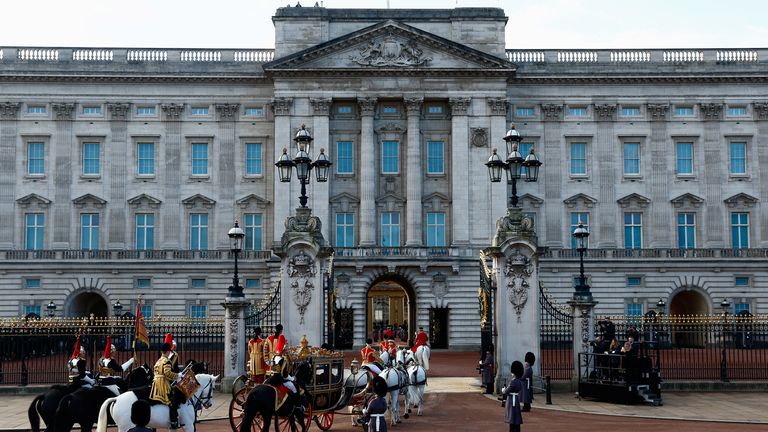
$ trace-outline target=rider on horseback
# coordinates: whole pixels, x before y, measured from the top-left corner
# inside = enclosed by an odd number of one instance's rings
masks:
[[[418,347],[424,345],[429,346],[428,342],[429,338],[427,334],[424,330],[423,326],[419,326],[419,331],[415,335],[415,343],[411,349],[415,354],[418,348]]]
[[[179,428],[178,417],[178,401],[176,397],[174,387],[170,384],[177,379],[179,375],[172,371],[172,366],[169,358],[171,354],[171,344],[166,342],[161,346],[162,355],[157,361],[154,366],[154,377],[150,393],[150,399],[157,401],[169,407],[170,428],[175,429]]]
[[[366,345],[362,348],[360,352],[362,361],[361,364],[372,372],[376,376],[381,373],[382,367],[381,360],[379,356],[376,352],[372,347],[373,340],[369,337],[366,341]]]
[[[80,344],[80,338],[78,335],[76,342],[71,358],[68,362],[69,372],[69,381],[72,386],[76,388],[92,388],[97,382],[90,376],[90,372],[86,372],[86,351]]]
[[[176,351],[177,346],[176,342],[173,338],[172,333],[167,333],[164,340],[164,343],[168,343],[171,347],[171,351],[169,355],[169,360],[171,364],[171,368],[174,373],[178,373],[182,371],[179,366],[179,357]]]
[[[103,386],[116,385],[119,387],[121,393],[127,390],[127,384],[122,378],[121,374],[129,369],[135,361],[135,357],[132,357],[122,365],[113,358],[113,352],[117,351],[116,347],[111,342],[111,336],[107,336],[106,346],[102,357],[99,361],[100,373],[99,382]]]
[[[289,395],[295,407],[300,410],[304,409],[301,399],[301,395],[294,382],[294,377],[290,375],[291,361],[289,354],[285,349],[287,346],[287,339],[282,335],[283,327],[281,324],[275,324],[275,333],[264,340],[264,345],[263,352],[270,369],[268,373],[271,377],[267,379],[267,384],[277,387],[281,385],[290,391]]]

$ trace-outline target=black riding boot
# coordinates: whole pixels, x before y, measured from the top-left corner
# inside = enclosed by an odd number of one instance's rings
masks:
[[[178,429],[179,427],[178,416],[178,407],[175,403],[171,403],[169,407],[170,429]]]
[[[303,415],[305,411],[305,408],[302,402],[302,396],[297,392],[295,393],[290,393],[290,397],[289,395],[290,400],[294,407],[294,411],[299,415]]]

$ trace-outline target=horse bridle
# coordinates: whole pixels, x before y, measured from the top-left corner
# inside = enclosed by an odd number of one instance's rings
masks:
[[[212,401],[211,403],[212,398],[213,384],[213,379],[202,389],[203,393],[207,387],[209,391],[205,397],[199,397],[193,394],[193,405],[196,411],[200,411],[203,407],[207,409],[212,406]]]

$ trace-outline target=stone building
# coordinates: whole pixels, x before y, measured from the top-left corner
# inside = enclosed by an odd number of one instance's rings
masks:
[[[725,297],[735,312],[768,313],[768,89],[768,49],[616,50],[515,50],[504,46],[506,18],[502,9],[380,10],[285,7],[275,11],[275,49],[236,50],[69,48],[2,48],[0,60],[0,291],[0,317],[45,313],[51,300],[58,315],[109,314],[116,299],[130,312],[141,293],[147,315],[215,316],[233,275],[226,233],[236,218],[248,234],[241,273],[247,296],[257,302],[277,279],[278,263],[270,251],[284,230],[283,221],[298,205],[299,183],[281,183],[272,165],[303,125],[314,136],[313,155],[323,147],[334,165],[328,183],[309,183],[309,205],[322,221],[325,237],[336,250],[334,273],[340,321],[357,344],[376,327],[389,323],[428,327],[437,346],[478,347],[478,251],[489,245],[496,219],[504,214],[509,195],[506,184],[490,184],[484,164],[513,122],[524,137],[520,150],[535,148],[543,164],[539,182],[519,184],[522,209],[534,218],[540,245],[548,247],[540,262],[543,285],[555,298],[568,299],[579,269],[570,234],[580,220],[591,230],[586,267],[600,313],[644,314],[663,299],[671,313],[715,313]]]

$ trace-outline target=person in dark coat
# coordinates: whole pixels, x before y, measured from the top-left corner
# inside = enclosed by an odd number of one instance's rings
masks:
[[[532,366],[534,365],[536,357],[532,352],[526,352],[525,358],[523,380],[526,392],[523,401],[523,406],[522,411],[527,412],[531,411],[531,405],[534,399],[533,392],[533,371]]]
[[[378,376],[374,378],[372,385],[375,393],[377,397],[369,402],[367,406],[363,411],[363,421],[368,424],[367,432],[387,432],[387,426],[385,417],[384,417],[387,410],[387,402],[385,397],[387,393],[387,382],[382,378]]]
[[[148,401],[140,399],[133,403],[131,410],[131,420],[136,426],[128,430],[128,432],[152,432],[152,429],[147,428],[146,425],[150,422],[151,416],[151,407]]]
[[[493,350],[490,346],[485,357],[481,362],[482,376],[482,383],[485,388],[485,394],[494,394],[494,380],[495,378]]]
[[[523,383],[520,379],[524,374],[524,367],[522,363],[518,361],[514,361],[511,366],[512,380],[507,387],[502,390],[502,394],[506,401],[506,412],[505,421],[509,426],[509,432],[520,432],[523,421],[520,403],[525,396],[525,388]]]

